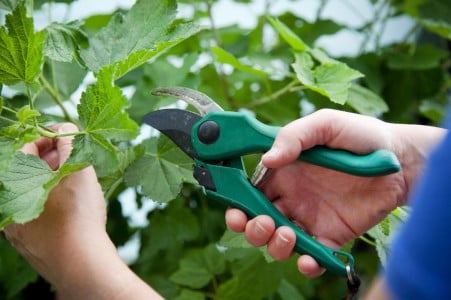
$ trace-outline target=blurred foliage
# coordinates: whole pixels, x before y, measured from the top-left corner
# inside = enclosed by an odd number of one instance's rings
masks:
[[[45,35],[44,58],[38,81],[4,80],[0,105],[2,134],[0,145],[12,145],[9,152],[1,151],[2,173],[21,144],[14,144],[6,119],[17,121],[14,115],[31,100],[42,124],[64,120],[76,122],[88,131],[88,137],[77,138],[77,149],[81,149],[73,158],[73,162],[94,164],[109,204],[108,232],[118,247],[137,237],[140,242],[137,256],[131,263],[131,269],[168,299],[340,299],[345,293],[345,279],[327,273],[318,279],[306,279],[298,273],[294,257],[282,263],[268,259],[264,249],[251,248],[241,236],[227,231],[224,222],[224,207],[206,199],[201,189],[192,184],[187,157],[167,140],[153,137],[137,144],[132,141],[145,113],[173,104],[175,100],[152,96],[150,92],[153,88],[174,85],[191,87],[207,94],[226,110],[249,110],[260,120],[269,124],[282,125],[321,108],[332,108],[372,115],[387,121],[439,125],[443,119],[449,100],[450,74],[451,3],[446,0],[374,0],[369,2],[371,16],[363,19],[352,1],[319,0],[311,18],[305,19],[293,10],[275,10],[276,1],[228,1],[255,21],[252,27],[233,22],[223,25],[218,21],[229,18],[219,10],[224,1],[196,0],[179,0],[178,7],[185,19],[201,24],[201,31],[189,31],[178,14],[172,22],[172,10],[164,11],[165,18],[148,20],[162,31],[148,35],[139,18],[146,20],[146,13],[123,10],[116,13],[92,15],[82,20],[67,20],[57,23],[51,21],[38,35]],[[52,289],[17,254],[3,238],[0,242],[0,294],[6,299],[48,299]],[[374,277],[388,250],[391,235],[405,215],[405,210],[399,210],[349,247],[356,259],[357,272],[363,277],[363,290]],[[104,99],[115,101],[110,115],[122,117],[119,121],[131,131],[125,139],[112,129],[106,136],[95,135],[109,119],[98,128],[92,128],[90,105],[100,106]],[[341,57],[333,57],[333,50],[321,46],[321,40],[333,37],[337,48],[349,46],[341,39],[343,31],[356,35],[354,50]],[[353,18],[364,20],[357,28],[323,16],[329,5],[338,5]],[[130,32],[129,24],[141,34],[142,49],[117,49],[123,45],[107,39],[113,35],[119,39]],[[141,211],[148,207],[149,197],[159,201],[147,214],[147,224],[137,224],[124,208],[135,205]],[[407,20],[408,28],[394,41],[384,42],[390,23],[400,19]],[[16,131],[22,144],[42,134],[31,129],[35,115],[29,110],[24,122],[28,130]],[[34,13],[44,13],[61,2],[69,12],[73,1],[35,1]],[[1,16],[8,14],[22,1],[0,0]],[[302,11],[305,0],[292,0],[285,3]],[[97,83],[88,87],[83,81],[92,70]],[[167,31],[160,28],[164,22],[180,30]],[[85,92],[77,113],[72,112],[80,101],[79,89]],[[255,156],[246,160],[249,170],[255,162]],[[32,1],[25,1],[28,14],[32,11]],[[152,52],[155,45],[165,50],[157,53]],[[113,47],[116,52],[105,54],[107,47]],[[171,8],[175,1],[162,1]],[[97,100],[89,96],[104,95]]]

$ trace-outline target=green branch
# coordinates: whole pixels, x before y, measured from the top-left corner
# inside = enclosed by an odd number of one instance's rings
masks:
[[[63,102],[57,90],[53,87],[51,85],[44,76],[40,75],[39,80],[43,86],[44,88],[54,100],[58,106],[59,106],[63,113],[66,120],[70,122],[75,123],[75,122],[65,107]]]
[[[374,247],[376,247],[376,243],[365,237],[365,236],[362,235],[358,238],[361,240],[370,245]]]
[[[256,107],[267,103],[277,99],[284,94],[290,92],[301,90],[305,88],[304,86],[295,86],[300,82],[296,79],[294,79],[288,84],[282,88],[276,91],[270,95],[266,96],[252,102],[247,105],[246,104],[246,108],[251,109]]]

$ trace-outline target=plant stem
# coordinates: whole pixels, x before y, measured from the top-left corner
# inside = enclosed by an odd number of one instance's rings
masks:
[[[2,109],[3,110],[7,111],[11,113],[15,114],[18,112],[6,106],[3,106]]]
[[[291,92],[305,88],[302,86],[295,87],[300,82],[296,79],[294,79],[288,84],[284,87],[276,91],[270,95],[264,97],[252,102],[245,106],[250,109],[265,104],[274,100],[278,98],[282,95],[286,93]]]
[[[63,113],[65,118],[70,122],[75,123],[75,122],[72,118],[69,113],[66,109],[60,96],[56,89],[53,87],[51,85],[42,74],[39,78],[40,82],[41,82],[45,89],[55,101],[58,106],[59,106]]]
[[[365,50],[368,45],[369,42],[372,35],[372,31],[374,30],[375,26],[378,22],[382,15],[386,6],[389,4],[387,0],[384,0],[380,6],[376,9],[374,17],[372,21],[368,24],[368,28],[365,32],[364,34],[364,38],[359,48],[359,54],[362,54]]]
[[[3,116],[0,116],[0,120],[1,120],[11,123],[16,123],[16,121],[10,119]]]
[[[86,132],[82,131],[81,132],[77,132],[61,133],[55,132],[43,126],[38,126],[37,129],[38,131],[41,135],[42,136],[50,138],[57,138],[70,136],[74,136],[86,134]]]
[[[30,87],[27,85],[26,84],[26,89],[27,95],[29,102],[29,106],[31,110],[34,110],[34,97],[32,95]],[[38,127],[38,122],[36,116],[33,116],[32,119],[33,119],[33,123],[35,127]]]
[[[376,243],[365,237],[365,236],[362,235],[358,238],[370,245],[374,247],[376,247]]]
[[[105,195],[105,200],[108,201],[109,201],[118,187],[122,182],[122,178],[123,178],[122,176],[116,180],[111,186],[108,190]]]

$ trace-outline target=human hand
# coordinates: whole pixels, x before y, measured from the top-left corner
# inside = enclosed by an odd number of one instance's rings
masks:
[[[306,232],[328,247],[337,248],[365,232],[380,221],[394,208],[405,203],[410,187],[422,165],[422,161],[429,147],[442,136],[443,131],[435,128],[392,124],[383,122],[377,119],[360,115],[331,110],[321,110],[311,115],[294,121],[281,129],[271,149],[262,158],[264,165],[273,169],[261,188],[268,198],[283,214]],[[366,154],[379,149],[388,149],[396,154],[402,165],[402,171],[392,175],[377,177],[359,177],[297,161],[300,152],[318,145],[323,145],[333,149],[341,149],[350,151],[356,154]],[[276,231],[273,220],[267,216],[258,216],[249,221],[243,212],[237,209],[229,209],[226,214],[226,222],[230,229],[237,232],[245,232],[246,239],[254,246],[268,245],[267,252],[277,260],[287,259],[292,253],[295,242],[294,232],[289,227],[279,227]],[[318,277],[324,271],[312,257],[303,254],[298,261],[298,269],[307,277]]]
[[[50,192],[43,211],[37,219],[25,224],[11,224],[4,229],[7,238],[20,254],[45,278],[55,286],[59,296],[64,299],[161,299],[154,291],[131,272],[118,255],[115,247],[106,232],[106,204],[93,167],[91,166],[66,177]],[[58,169],[70,155],[72,148],[72,136],[67,136],[56,139],[42,138],[23,147],[22,151],[27,154],[36,155],[48,163],[53,170]],[[52,129],[60,133],[72,133],[78,130],[75,125],[68,123],[54,125]]]

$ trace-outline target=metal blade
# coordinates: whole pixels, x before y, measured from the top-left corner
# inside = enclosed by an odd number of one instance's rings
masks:
[[[170,96],[182,100],[195,107],[200,113],[203,116],[213,111],[224,111],[216,102],[206,95],[196,90],[184,87],[163,87],[152,90],[152,94],[158,96]]]
[[[192,158],[197,158],[197,154],[194,149],[191,140],[191,130],[195,123],[202,119],[199,115],[188,111],[177,109],[165,109],[152,112],[144,116],[144,122],[158,130],[164,134],[169,138],[183,151]]]

